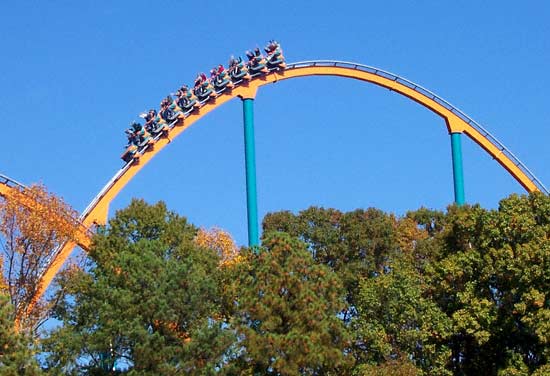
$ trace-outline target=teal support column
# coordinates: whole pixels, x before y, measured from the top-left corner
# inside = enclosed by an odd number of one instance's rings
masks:
[[[463,169],[462,155],[461,144],[461,133],[451,133],[451,142],[452,156],[453,172],[454,188],[455,202],[459,207],[465,204],[464,182]]]
[[[248,237],[249,247],[255,247],[259,246],[259,236],[257,202],[256,179],[255,152],[254,127],[254,117],[253,108],[254,100],[250,98],[243,98],[244,137],[245,147],[246,186],[247,196]]]

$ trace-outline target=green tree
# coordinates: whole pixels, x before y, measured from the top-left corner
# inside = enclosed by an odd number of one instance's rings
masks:
[[[453,321],[453,334],[449,341],[454,372],[459,375],[482,374],[528,374],[547,366],[550,353],[550,198],[542,194],[532,194],[528,196],[513,195],[501,201],[497,210],[486,210],[478,206],[451,207],[447,215],[445,228],[437,236],[442,246],[440,258],[432,262],[425,270],[434,300]]]
[[[432,300],[425,294],[427,287],[424,279],[407,259],[401,258],[391,262],[385,272],[376,277],[366,278],[361,281],[357,308],[359,313],[353,325],[358,330],[362,351],[355,353],[361,363],[377,365],[378,373],[385,370],[400,369],[415,370],[415,374],[438,375],[446,375],[451,374],[447,367],[450,360],[450,350],[446,344],[452,332],[452,322]],[[394,359],[401,359],[396,364]]]
[[[294,375],[299,374],[342,374],[352,359],[344,353],[349,343],[349,337],[342,322],[337,316],[344,306],[342,285],[337,276],[327,266],[315,264],[304,243],[283,233],[270,233],[264,236],[262,249],[257,255],[249,251],[243,253],[243,259],[234,270],[235,278],[232,287],[234,299],[233,325],[238,332],[243,351],[235,362],[240,370],[247,370],[256,374]]]
[[[13,320],[13,308],[7,295],[0,294],[0,374],[3,376],[30,376],[42,374],[34,357],[30,344],[30,339],[23,333],[16,333]]]
[[[550,314],[550,198],[540,193],[527,196],[513,195],[501,201],[497,210],[485,210],[478,205],[461,207],[451,206],[446,213],[422,208],[399,219],[373,209],[342,213],[333,209],[311,208],[296,215],[286,211],[269,215],[264,221],[264,229],[285,231],[305,242],[315,262],[331,267],[344,283],[347,293],[347,307],[340,316],[350,329],[356,329],[352,349],[358,365],[354,370],[359,374],[401,372],[415,374],[443,374],[451,372],[458,375],[482,374],[501,375],[546,374],[549,368]]]
[[[340,316],[353,332],[354,337],[350,351],[359,362],[363,362],[370,357],[366,355],[366,340],[362,337],[366,332],[356,329],[359,322],[365,324],[367,320],[379,320],[368,315],[358,321],[360,293],[360,282],[383,275],[389,266],[390,261],[396,257],[408,257],[411,263],[422,269],[429,260],[434,250],[427,242],[418,242],[428,237],[428,231],[417,223],[413,217],[398,218],[374,208],[343,213],[335,209],[312,207],[295,215],[289,212],[272,213],[264,218],[264,231],[271,230],[285,231],[305,241],[316,262],[330,267],[343,282],[346,292],[346,305]],[[428,222],[429,215],[424,216]],[[422,248],[416,245],[422,243]]]
[[[289,212],[284,212],[269,214],[265,217],[263,225],[264,232],[275,231],[283,231],[305,242],[314,259],[318,263],[326,265],[336,272],[343,283],[347,293],[346,300],[348,304],[344,311],[343,317],[346,322],[353,316],[360,278],[374,275],[382,270],[389,257],[399,249],[395,218],[377,209],[372,208],[343,213],[335,209],[328,209],[312,207],[295,215]]]
[[[209,374],[221,367],[227,350],[233,341],[233,336],[224,326],[219,317],[221,299],[219,257],[215,251],[198,247],[193,241],[197,231],[184,218],[168,211],[163,203],[151,205],[135,199],[127,209],[118,211],[107,227],[95,237],[86,270],[69,270],[58,279],[64,294],[54,311],[54,317],[62,322],[62,326],[51,333],[43,345],[47,355],[47,365],[52,373],[97,375],[120,373],[145,375]]]
[[[354,375],[361,376],[419,376],[421,371],[409,361],[401,358],[402,359],[392,360],[378,364],[370,364],[372,363],[360,364],[354,371]]]

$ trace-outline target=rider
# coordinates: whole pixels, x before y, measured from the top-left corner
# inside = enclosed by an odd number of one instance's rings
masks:
[[[249,50],[247,50],[246,53],[245,53],[249,61],[252,61],[254,58],[254,53]]]
[[[182,98],[186,97],[186,95],[189,89],[188,89],[187,85],[183,85],[177,90],[176,95],[179,98],[177,99],[182,99]]]
[[[263,57],[259,47],[256,47],[254,50],[254,57],[258,59],[261,59]]]
[[[235,67],[239,62],[236,58],[232,55],[229,60],[228,64],[228,68],[231,69]]]
[[[175,116],[174,112],[171,107],[171,106],[173,102],[172,97],[168,96],[162,100],[160,106],[160,114],[162,118],[163,119],[168,122],[169,122],[173,121]]]
[[[267,45],[264,49],[264,51],[268,54],[272,53],[275,49],[276,50],[279,46],[278,42],[274,40],[270,40]]]
[[[153,109],[150,109],[146,115],[144,117],[145,122],[146,120],[145,127],[144,125],[146,131],[150,132],[156,129],[157,125],[156,119],[157,113],[157,111]]]
[[[243,78],[248,79],[251,77],[248,74],[248,70],[246,65],[243,61],[242,57],[235,58],[234,56],[231,56],[228,66],[228,72],[232,79],[239,79]]]
[[[194,83],[194,88],[195,94],[197,94],[198,95],[206,90],[208,86],[208,79],[205,73],[201,72],[202,73],[199,73]]]
[[[267,54],[267,58],[266,59],[269,64],[283,66],[284,64],[284,58],[282,55],[282,50],[278,42],[274,40],[270,40],[268,44],[264,49],[265,50]]]
[[[247,55],[249,59],[248,66],[250,68],[255,72],[267,72],[267,68],[265,66],[265,60],[260,50],[260,48],[256,47],[253,52],[247,51]]]
[[[247,50],[246,54],[249,60],[249,65],[251,66],[255,66],[259,64],[261,60],[262,56],[261,52],[260,52],[259,48],[256,48],[252,51],[254,52],[248,51]]]
[[[128,144],[127,142],[126,148],[132,145],[136,145],[138,144],[138,140],[136,136],[135,132],[133,128],[133,123],[131,124],[132,128],[130,129],[126,129],[125,132],[127,139]]]
[[[182,85],[182,87],[178,90],[176,94],[178,99],[177,98],[177,103],[182,109],[186,110],[188,109],[188,105],[191,100],[192,96],[192,94],[187,85]]]
[[[183,85],[179,90],[178,92],[178,96],[180,99],[184,99],[186,101],[191,101],[193,97],[193,93],[192,92],[188,87],[187,85]]]
[[[212,68],[210,71],[210,76],[211,82],[216,82],[216,81],[218,74],[217,70],[216,68]]]
[[[198,74],[194,82],[194,87],[196,88],[203,84],[206,80],[207,79],[206,75],[202,72]]]
[[[211,72],[211,81],[218,84],[223,83],[226,78],[226,71],[223,65],[224,64],[219,64],[218,67],[212,69]]]
[[[131,124],[132,129],[133,133],[137,135],[142,129],[143,128],[141,124],[135,121],[134,120]]]
[[[133,144],[137,146],[144,141],[145,141],[147,135],[146,132],[141,124],[135,121],[134,120],[131,124],[131,129],[126,130],[126,134],[128,138],[128,141],[133,143]]]
[[[231,71],[238,70],[244,66],[242,57],[240,55],[237,59],[233,56],[231,56],[231,57],[228,64],[228,70]]]

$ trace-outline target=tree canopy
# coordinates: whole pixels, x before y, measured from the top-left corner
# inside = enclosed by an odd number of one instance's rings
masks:
[[[356,372],[377,372],[401,365],[411,373],[410,361],[417,373],[466,375],[475,374],[542,374],[548,371],[550,288],[550,197],[536,193],[528,196],[513,195],[501,201],[497,210],[482,209],[479,205],[459,207],[451,206],[446,213],[422,208],[401,218],[372,209],[343,213],[335,209],[311,208],[297,214],[282,212],[268,215],[264,221],[264,231],[281,230],[305,241],[316,262],[327,265],[336,272],[346,287],[348,304],[343,317],[350,317],[349,326],[354,333],[353,352],[356,362]]]
[[[114,369],[126,370],[135,375],[210,374],[222,363],[225,351],[232,342],[232,335],[218,318],[221,303],[219,257],[213,250],[197,246],[193,241],[197,230],[183,218],[167,210],[164,204],[149,205],[136,199],[128,208],[117,212],[106,228],[97,235],[85,270],[72,270],[63,274],[59,280],[63,295],[53,314],[63,325],[52,333],[44,344],[48,352],[47,365],[52,371],[80,374],[107,374]]]
[[[215,374],[240,375],[543,375],[550,374],[550,197],[540,194],[504,198],[496,209],[489,210],[476,205],[450,206],[445,212],[423,208],[398,216],[372,208],[344,212],[314,206],[298,213],[283,211],[265,216],[261,247],[238,249],[228,234],[220,230],[199,230],[161,203],[151,205],[135,199],[128,208],[117,212],[106,227],[98,230],[85,266],[66,269],[57,279],[58,286],[51,314],[60,324],[42,337],[39,348],[23,333],[17,335],[9,324],[13,317],[13,305],[6,296],[0,298],[0,373],[31,375],[41,373],[32,357],[35,352],[45,374],[101,375],[116,374],[140,375]]]

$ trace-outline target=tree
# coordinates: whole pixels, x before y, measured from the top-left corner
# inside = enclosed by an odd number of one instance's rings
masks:
[[[117,372],[135,375],[210,374],[223,365],[224,355],[233,340],[232,335],[218,318],[220,309],[220,290],[219,257],[215,251],[199,247],[193,241],[197,230],[183,218],[167,210],[164,204],[149,205],[139,200],[134,200],[127,209],[118,211],[107,227],[94,238],[86,270],[69,270],[61,275],[59,282],[64,293],[54,311],[54,316],[64,324],[52,332],[45,342],[44,350],[48,353],[47,364],[51,372],[97,375]]]
[[[253,373],[283,375],[308,374],[342,374],[353,359],[345,354],[345,350],[349,345],[349,336],[342,322],[337,316],[344,306],[342,285],[336,275],[327,266],[315,264],[304,243],[283,233],[269,233],[264,236],[261,250],[257,255],[249,250],[242,253],[243,260],[234,267],[234,280],[232,288],[234,298],[233,325],[239,335],[242,352],[235,362],[242,373],[246,369]]]
[[[550,351],[550,198],[542,194],[532,194],[528,196],[513,195],[501,201],[497,210],[486,210],[478,206],[451,207],[447,214],[445,228],[436,235],[442,247],[439,259],[433,261],[426,272],[433,299],[453,321],[453,334],[448,342],[452,352],[452,364],[455,374],[527,374],[548,367]]]
[[[208,230],[200,228],[197,233],[194,240],[197,245],[206,248],[216,251],[220,259],[222,265],[229,265],[239,261],[239,250],[233,239],[229,233],[218,228],[213,228]]]
[[[42,186],[36,185],[25,189],[13,188],[9,198],[0,200],[0,239],[4,255],[0,260],[1,287],[6,292],[14,308],[12,315],[21,319],[19,323],[21,329],[30,332],[34,331],[47,312],[48,304],[44,303],[35,305],[29,313],[27,309],[35,295],[41,274],[54,255],[58,246],[70,239],[73,239],[79,226],[76,212],[61,199],[50,193]]]
[[[372,363],[360,364],[354,371],[354,375],[361,376],[419,376],[421,371],[409,361],[401,358],[402,359],[392,360],[379,364],[370,364]]]
[[[425,279],[405,257],[393,259],[385,272],[376,277],[363,279],[360,284],[357,308],[359,313],[354,323],[358,331],[362,351],[355,353],[360,362],[380,366],[378,373],[387,367],[391,370],[396,366],[414,369],[416,373],[430,375],[451,375],[447,367],[450,361],[450,350],[447,345],[448,340],[452,333],[452,323],[435,302],[426,295],[427,288]],[[393,363],[396,359],[400,360],[397,364]]]
[[[0,374],[4,376],[32,376],[41,374],[40,370],[33,356],[33,353],[29,347],[30,341],[29,337],[23,333],[16,333],[13,323],[13,309],[8,296],[0,293]]]
[[[410,224],[405,226],[408,231],[398,230],[398,240],[404,234],[413,233],[414,247],[404,252],[392,254],[382,273],[363,279],[360,285],[356,323],[364,351],[355,352],[361,365],[365,361],[376,365],[377,372],[382,370],[395,359],[411,360],[419,372],[430,374],[443,374],[450,371],[458,375],[482,374],[505,375],[543,374],[547,372],[550,347],[550,299],[550,198],[540,193],[527,196],[513,195],[501,201],[498,210],[486,210],[477,205],[460,207],[452,206],[444,213],[424,209],[408,213],[406,217],[398,221],[398,227],[404,227],[404,219],[414,219],[422,233],[415,235]],[[373,371],[368,364],[357,368]],[[400,250],[407,250],[401,243]]]
[[[263,225],[264,232],[275,231],[284,231],[306,243],[311,254],[316,262],[327,266],[334,270],[342,281],[347,292],[346,297],[348,305],[344,311],[344,320],[348,321],[353,315],[360,278],[374,275],[381,271],[389,257],[399,249],[397,237],[395,218],[377,209],[372,208],[343,213],[335,209],[328,209],[312,207],[295,215],[289,212],[284,212],[269,214],[265,217]]]

